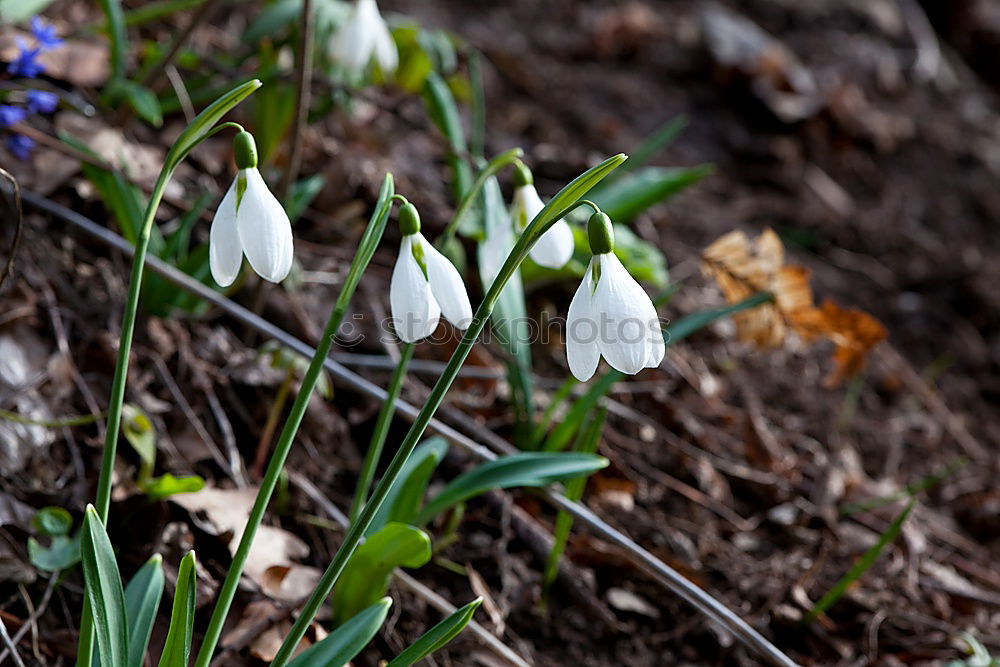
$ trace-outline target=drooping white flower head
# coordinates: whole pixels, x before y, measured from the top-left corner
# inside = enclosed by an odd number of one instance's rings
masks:
[[[332,60],[355,72],[363,71],[374,57],[384,74],[394,72],[398,64],[398,53],[391,34],[377,7],[376,0],[357,0],[350,18],[335,33],[330,44],[330,55]]]
[[[257,162],[256,149],[252,135],[247,132],[239,132],[234,140],[234,149],[238,172],[217,210],[210,231],[209,257],[212,276],[223,287],[233,283],[238,275],[245,254],[254,272],[270,282],[280,282],[289,274],[293,259],[293,241],[290,222],[282,206],[270,191],[256,167]]]
[[[531,259],[540,266],[555,269],[563,267],[572,257],[574,249],[574,239],[572,230],[564,219],[560,219],[549,228],[538,240],[529,252]],[[515,172],[514,181],[515,188],[510,211],[510,215],[517,233],[521,233],[540,211],[545,207],[535,188],[531,172],[523,164],[519,164]]]
[[[567,360],[571,371],[578,380],[585,381],[592,377],[602,356],[614,369],[627,374],[635,374],[644,368],[658,367],[665,354],[665,343],[656,310],[647,294],[628,272],[613,252],[614,242],[610,220],[602,213],[594,213],[588,226],[593,256],[580,286],[574,296],[567,315]]]
[[[427,241],[420,232],[419,216],[415,207],[408,203],[401,207],[399,217],[401,230],[404,235],[390,285],[390,305],[396,333],[403,342],[412,343],[428,336],[436,329],[441,314],[461,331],[469,327],[472,317],[471,304],[463,281],[458,271],[450,261]]]

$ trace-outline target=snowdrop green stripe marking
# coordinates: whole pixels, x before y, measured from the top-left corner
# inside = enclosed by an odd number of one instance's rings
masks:
[[[517,242],[473,317],[472,322],[424,404],[382,478],[358,518],[350,527],[339,550],[324,573],[272,662],[272,667],[283,667],[288,661],[315,615],[328,597],[377,512],[419,441],[478,337],[482,332],[507,281],[517,269],[541,234],[567,213],[592,188],[628,158],[623,153],[608,159],[576,178],[556,195],[535,218]]]

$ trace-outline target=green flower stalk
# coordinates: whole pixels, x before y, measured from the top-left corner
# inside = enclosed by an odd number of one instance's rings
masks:
[[[168,183],[176,168],[191,151],[206,138],[226,127],[243,128],[231,122],[215,127],[224,115],[261,86],[261,82],[255,79],[238,86],[215,101],[199,114],[180,135],[168,153],[147,205],[136,242],[128,291],[122,321],[118,353],[109,402],[105,440],[94,506],[102,523],[107,524],[113,472],[120,429],[130,352],[134,333],[144,266],[156,213]],[[89,605],[84,605],[77,658],[79,667],[89,667],[93,650],[94,631],[92,613]]]
[[[289,660],[308,627],[337,582],[351,556],[358,546],[405,464],[420,440],[429,422],[440,405],[476,340],[484,328],[505,285],[542,234],[577,205],[581,197],[627,159],[623,153],[606,160],[583,174],[566,186],[551,200],[527,227],[515,245],[476,312],[465,334],[388,467],[356,521],[352,523],[340,548],[320,580],[272,662],[272,667],[283,667]]]
[[[235,595],[254,538],[279,479],[296,434],[306,411],[311,396],[320,378],[326,360],[351,298],[383,234],[393,201],[393,178],[387,173],[374,211],[329,318],[286,421],[266,470],[240,542],[233,557],[233,562],[219,591],[216,604],[195,663],[196,667],[208,667],[220,637],[226,617]]]

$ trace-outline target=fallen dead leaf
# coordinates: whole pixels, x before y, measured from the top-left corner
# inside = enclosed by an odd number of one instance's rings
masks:
[[[220,535],[233,533],[228,546],[232,554],[236,551],[257,492],[257,488],[225,489],[207,487],[200,492],[173,496],[172,501],[193,513],[203,513]],[[244,574],[264,589],[274,582],[274,576],[265,576],[268,569],[275,566],[298,567],[293,561],[308,555],[309,549],[305,542],[290,532],[273,526],[260,525],[247,558]]]
[[[859,371],[869,353],[887,334],[885,327],[871,315],[858,309],[841,307],[827,298],[820,307],[815,307],[807,268],[795,265],[786,265],[783,245],[775,232],[767,228],[755,239],[751,240],[744,232],[737,230],[720,237],[703,252],[702,272],[717,282],[728,303],[737,303],[759,292],[766,291],[774,294],[774,301],[732,316],[740,339],[762,346],[778,346],[784,343],[789,333],[794,333],[807,342],[824,338],[834,343],[834,368],[823,382],[827,387],[836,386]]]

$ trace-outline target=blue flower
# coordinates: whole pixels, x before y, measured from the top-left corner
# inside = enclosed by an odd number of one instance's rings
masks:
[[[34,140],[26,136],[18,134],[11,134],[7,140],[7,150],[21,160],[27,160],[31,151],[35,144]]]
[[[29,112],[46,114],[51,113],[57,109],[59,99],[57,95],[51,92],[38,90],[29,90],[27,93],[27,108]]]
[[[0,105],[0,128],[5,128],[16,124],[22,121],[26,118],[27,114],[26,110],[20,107],[9,105]]]
[[[58,47],[63,42],[56,34],[55,28],[52,24],[47,24],[38,16],[31,18],[31,31],[42,50],[49,50]]]
[[[28,48],[27,44],[24,40],[18,39],[17,42],[19,51],[16,59],[8,65],[8,72],[13,75],[28,78],[35,78],[44,71],[44,66],[35,60],[41,51],[41,47],[37,47],[33,49]]]

